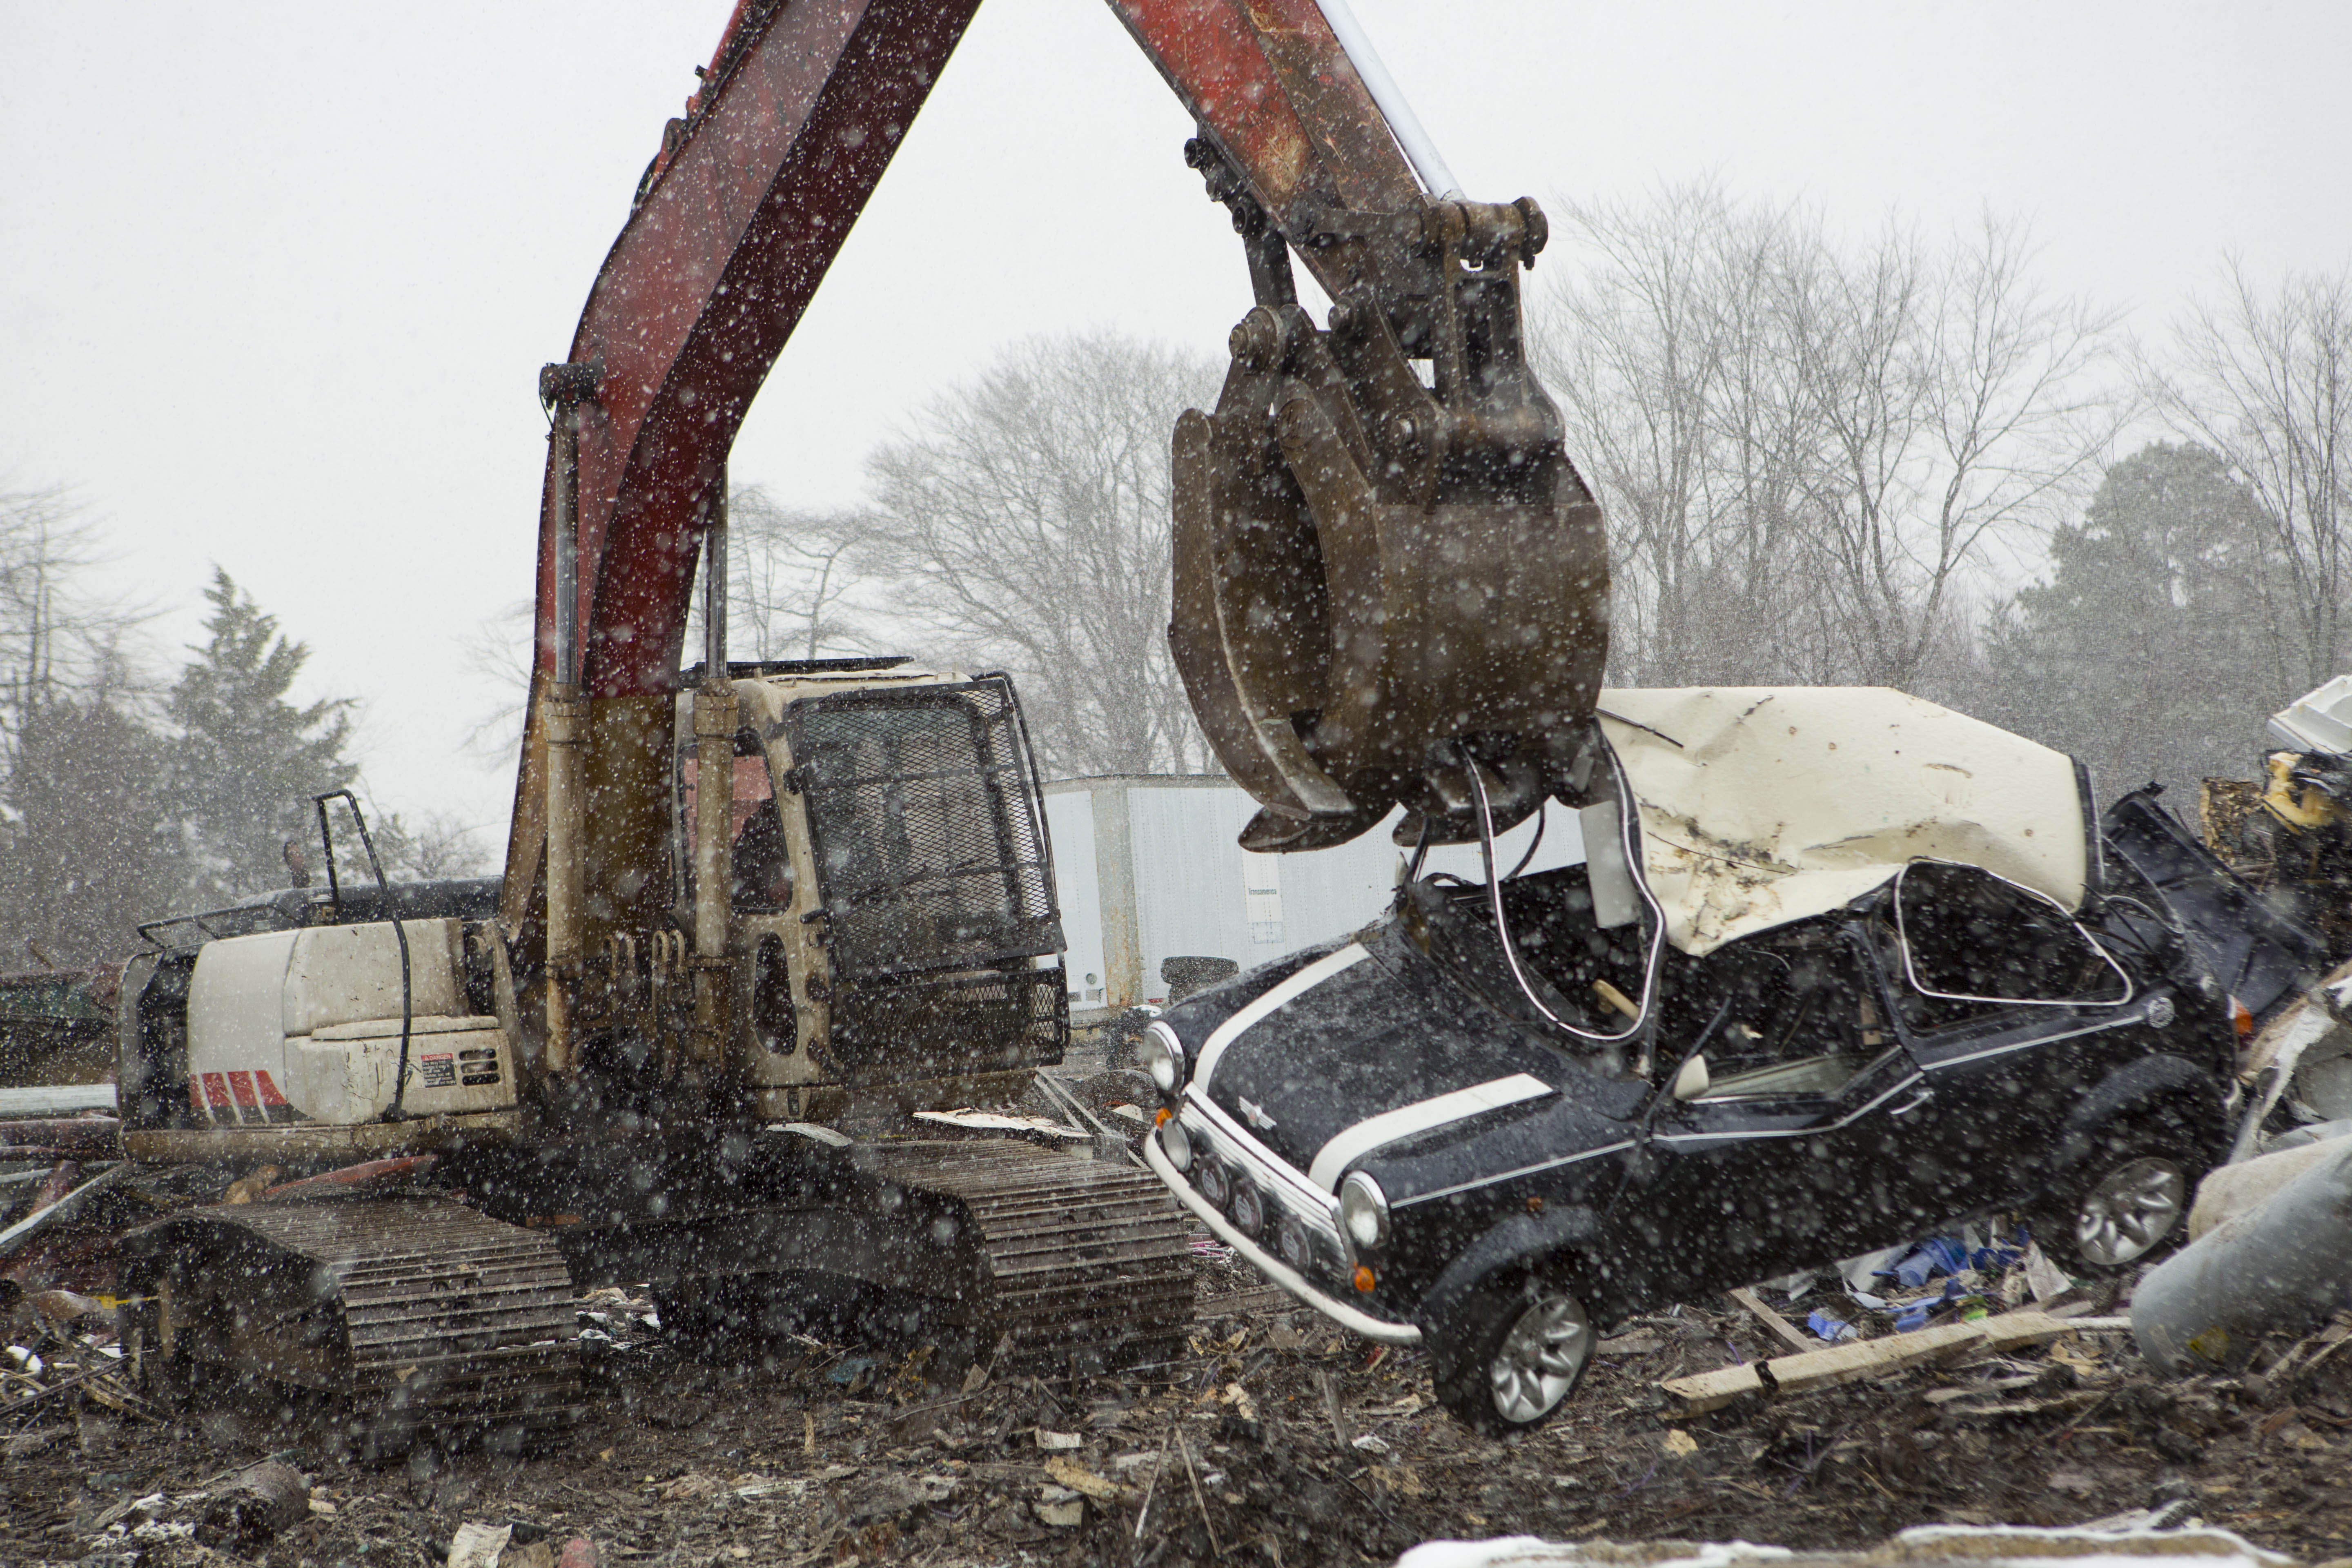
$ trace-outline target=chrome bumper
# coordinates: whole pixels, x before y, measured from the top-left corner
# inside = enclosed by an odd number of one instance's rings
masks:
[[[1374,1318],[1352,1305],[1321,1292],[1297,1271],[1235,1228],[1227,1218],[1201,1197],[1166,1159],[1156,1128],[1142,1142],[1147,1163],[1176,1196],[1222,1240],[1277,1286],[1354,1333],[1384,1344],[1418,1345],[1423,1336],[1417,1326]]]

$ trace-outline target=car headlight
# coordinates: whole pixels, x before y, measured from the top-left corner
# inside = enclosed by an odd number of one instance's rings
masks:
[[[1154,1022],[1147,1029],[1138,1046],[1139,1063],[1162,1093],[1175,1095],[1183,1079],[1184,1053],[1181,1043],[1172,1029],[1163,1023]]]
[[[1160,1131],[1162,1149],[1171,1164],[1180,1173],[1190,1171],[1193,1160],[1189,1135],[1181,1121],[1172,1118],[1161,1125]]]
[[[1385,1244],[1390,1237],[1390,1219],[1387,1200],[1377,1182],[1362,1172],[1351,1173],[1340,1186],[1339,1204],[1341,1223],[1351,1240],[1360,1248],[1376,1248]]]

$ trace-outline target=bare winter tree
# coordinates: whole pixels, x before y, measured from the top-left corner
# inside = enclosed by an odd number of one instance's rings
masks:
[[[2119,422],[2095,375],[2114,319],[2040,293],[2029,277],[2030,250],[2017,227],[1988,218],[1976,237],[1933,254],[1911,236],[1891,231],[1856,258],[1828,255],[1813,286],[1790,301],[1805,348],[1803,394],[1829,440],[1811,496],[1848,656],[1860,680],[1905,688],[1917,684],[1970,569],[1984,564],[1989,549],[2053,524],[2095,469]]]
[[[517,756],[521,742],[531,673],[535,608],[532,599],[514,600],[494,616],[476,625],[462,640],[466,668],[481,680],[487,700],[465,736],[467,749],[494,763]]]
[[[2347,595],[2352,594],[2352,273],[2289,276],[2267,291],[2233,262],[2221,300],[2194,306],[2176,328],[2170,364],[2143,361],[2144,377],[2160,412],[2178,432],[2218,455],[2255,496],[2268,521],[2281,602],[2270,617],[2283,644],[2284,662],[2306,689],[2345,668]]]
[[[733,486],[729,502],[728,627],[731,659],[814,658],[833,654],[877,651],[869,626],[876,611],[864,600],[877,588],[859,552],[875,541],[876,521],[866,510],[810,510],[784,507],[761,485]],[[689,628],[688,650],[700,648],[700,631]]]
[[[1964,656],[1972,587],[2000,549],[2039,534],[2087,483],[2118,417],[2098,377],[2110,319],[2036,289],[2022,231],[2000,220],[1937,247],[1895,225],[1865,243],[1843,243],[1803,210],[1738,205],[1704,184],[1631,205],[1566,207],[1571,254],[1538,319],[1546,371],[1571,426],[1571,447],[1601,489],[1620,543],[1618,679],[1855,681],[1916,689]]]
[[[370,830],[388,879],[394,880],[434,880],[487,875],[491,869],[477,829],[453,812],[430,808],[415,814],[380,810],[370,806]]]
[[[1047,770],[1062,775],[1195,770],[1213,766],[1166,648],[1170,584],[1170,447],[1177,414],[1214,396],[1219,367],[1176,351],[1108,332],[1031,341],[1008,351],[975,380],[940,397],[868,459],[876,510],[863,558],[888,582],[895,605],[957,657],[1013,670]]]
[[[142,617],[137,611],[88,592],[88,571],[99,556],[89,523],[65,489],[52,489],[0,493],[0,766],[5,766],[35,706],[62,689],[97,688],[116,702],[134,692],[137,684],[122,654],[123,638]]]
[[[1759,208],[1737,209],[1711,184],[1669,190],[1649,204],[1569,208],[1566,229],[1580,253],[1551,269],[1554,287],[1538,310],[1535,340],[1540,365],[1570,425],[1570,449],[1607,503],[1618,582],[1612,675],[1627,682],[1667,685],[1765,678],[1763,671],[1795,673],[1801,629],[1793,619],[1804,577],[1794,537],[1801,458],[1811,447],[1790,423],[1799,402],[1783,384],[1790,356],[1775,339],[1774,291],[1789,251],[1801,247],[1788,215]]]

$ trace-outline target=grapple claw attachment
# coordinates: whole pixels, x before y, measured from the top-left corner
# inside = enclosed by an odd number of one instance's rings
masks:
[[[1256,308],[1232,334],[1233,361],[1215,411],[1184,415],[1175,440],[1173,654],[1204,731],[1229,772],[1265,807],[1244,834],[1244,847],[1270,851],[1319,847],[1355,837],[1402,804],[1428,820],[1433,843],[1476,837],[1467,767],[1483,767],[1497,827],[1525,816],[1557,784],[1555,762],[1591,724],[1607,649],[1609,571],[1600,509],[1565,455],[1558,413],[1523,363],[1517,268],[1488,234],[1526,211],[1441,202],[1424,210],[1420,226],[1433,260],[1429,294],[1382,306],[1366,290],[1341,299],[1325,332],[1296,307]]]

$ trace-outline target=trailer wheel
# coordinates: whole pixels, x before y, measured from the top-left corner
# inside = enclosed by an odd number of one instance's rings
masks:
[[[2118,1274],[2158,1253],[2183,1229],[2197,1181],[2205,1169],[2190,1133],[2176,1115],[2158,1110],[2115,1122],[2096,1134],[2095,1149],[2058,1187],[2031,1228],[2044,1247],[2080,1271],[2102,1276]]]
[[[1460,1313],[1460,1334],[1433,1345],[1434,1391],[1440,1405],[1474,1429],[1496,1436],[1534,1428],[1550,1417],[1574,1390],[1589,1364],[1595,1337],[1581,1301],[1562,1287],[1516,1271],[1512,1277],[1480,1282]]]

